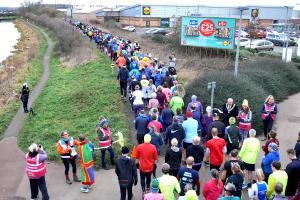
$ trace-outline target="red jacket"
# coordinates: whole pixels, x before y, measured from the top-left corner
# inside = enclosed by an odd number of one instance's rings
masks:
[[[218,186],[216,186],[216,179],[213,178],[213,179],[205,183],[203,190],[203,196],[204,196],[206,200],[216,200],[221,196],[223,189],[223,183],[220,178],[218,181]]]
[[[159,160],[158,159],[158,156],[156,148],[153,144],[147,143],[142,144],[138,145],[137,150],[137,159],[139,159],[139,167],[140,171],[145,172],[152,172],[154,168],[155,161]]]
[[[224,148],[226,144],[224,139],[216,137],[207,142],[207,148],[209,148],[210,152],[210,163],[217,166],[222,164],[223,162],[224,157],[223,148]]]

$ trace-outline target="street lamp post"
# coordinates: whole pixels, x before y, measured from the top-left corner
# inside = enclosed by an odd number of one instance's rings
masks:
[[[289,39],[289,32],[288,17],[289,7],[287,6],[284,7],[287,8],[286,13],[286,20],[285,18],[286,25],[286,29],[287,33],[286,36],[285,40],[286,38],[285,47],[285,62],[287,62],[288,47]]]
[[[211,90],[211,104],[210,105],[213,110],[214,93],[214,91],[216,86],[216,82],[214,81],[212,82],[208,82],[208,90]]]
[[[239,27],[238,38],[237,46],[236,55],[235,63],[234,72],[234,77],[237,78],[238,70],[239,60],[240,44],[240,38],[242,23],[242,15],[244,10],[248,10],[250,8],[246,7],[239,7],[240,13]]]

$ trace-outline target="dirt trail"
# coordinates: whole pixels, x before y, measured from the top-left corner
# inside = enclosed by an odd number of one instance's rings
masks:
[[[12,199],[16,199],[15,195],[17,188],[21,181],[24,174],[24,165],[25,167],[24,158],[24,153],[18,148],[17,141],[17,136],[22,127],[24,121],[26,117],[22,107],[20,107],[16,115],[11,122],[4,134],[4,139],[0,141],[0,149],[1,153],[0,162],[0,177],[3,179],[0,183],[0,200]],[[48,79],[50,72],[50,58],[52,51],[53,46],[51,41],[47,34],[42,31],[43,34],[47,40],[48,46],[44,59],[43,65],[44,67],[44,71],[39,83],[34,89],[30,96],[29,103],[29,107],[31,107],[32,103],[36,100],[39,95],[44,87]]]

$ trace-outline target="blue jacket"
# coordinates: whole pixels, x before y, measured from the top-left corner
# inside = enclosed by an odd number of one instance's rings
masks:
[[[154,77],[155,85],[156,87],[162,85],[163,77],[161,74],[157,73]]]
[[[185,133],[185,137],[184,142],[188,143],[192,143],[193,138],[196,136],[198,136],[198,124],[197,120],[196,120],[192,118],[188,118],[188,119],[184,121],[182,125],[184,129]]]
[[[160,148],[162,144],[163,146],[163,141],[161,137],[161,136],[158,135],[153,132],[148,133],[151,135],[151,144],[153,144],[155,146],[158,153],[160,152]]]
[[[267,173],[272,173],[272,168],[271,166],[273,161],[278,161],[280,160],[280,156],[278,151],[271,151],[271,153],[270,151],[262,161],[263,167],[263,171]]]
[[[166,124],[171,125],[172,123],[174,114],[173,113],[171,109],[169,108],[164,108],[162,111],[161,116],[163,125],[164,124]]]
[[[197,120],[198,124],[198,130],[201,130],[201,118],[200,120],[201,116],[200,112],[195,110],[196,111],[192,111],[192,115],[193,119]]]
[[[138,115],[140,116],[136,117],[135,122],[135,127],[137,131],[137,135],[145,135],[148,131],[148,127],[147,129],[148,124],[150,121],[150,119],[148,115]]]

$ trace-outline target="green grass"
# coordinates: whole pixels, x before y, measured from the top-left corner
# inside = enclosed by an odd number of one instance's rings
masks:
[[[26,81],[32,89],[36,84],[37,84],[42,74],[43,70],[43,57],[46,51],[47,47],[47,43],[41,32],[39,32],[40,36],[40,44],[39,55],[34,59],[33,59],[29,65],[28,71],[26,71],[26,74],[24,82]],[[2,138],[5,131],[11,121],[17,112],[22,102],[18,101],[14,101],[4,109],[1,109],[0,114],[0,139]],[[19,74],[15,76],[23,76],[23,74]],[[20,79],[17,77],[15,77],[15,79]],[[19,89],[21,88],[17,88],[17,90]]]
[[[55,146],[59,138],[60,132],[64,130],[69,130],[71,136],[77,138],[79,134],[84,133],[97,146],[95,129],[99,116],[105,116],[110,122],[110,126],[113,133],[120,130],[127,139],[128,131],[127,119],[123,111],[120,99],[118,82],[115,75],[111,75],[110,61],[107,57],[101,54],[98,61],[94,62],[89,62],[71,69],[63,67],[55,55],[51,57],[51,73],[46,86],[40,96],[34,104],[37,115],[33,117],[29,117],[25,123],[19,135],[19,144],[22,150],[26,151],[27,148],[32,142],[41,143],[47,152],[50,159],[55,160],[59,159]],[[114,146],[118,149],[118,145]]]

